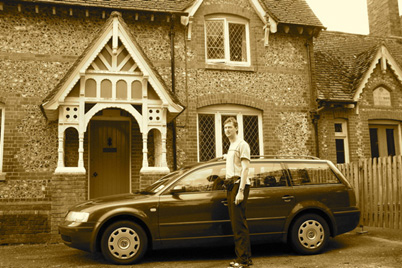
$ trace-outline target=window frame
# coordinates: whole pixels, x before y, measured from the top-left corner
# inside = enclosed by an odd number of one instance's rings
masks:
[[[197,161],[200,162],[200,148],[199,125],[199,115],[202,114],[214,115],[215,144],[215,157],[223,157],[223,125],[222,116],[231,116],[235,117],[238,123],[238,136],[243,139],[244,137],[243,116],[258,116],[258,132],[259,136],[258,138],[260,155],[264,155],[263,136],[262,116],[262,112],[256,109],[247,107],[240,105],[230,105],[232,104],[224,105],[226,104],[220,105],[219,104],[201,108],[197,110],[197,123]]]
[[[384,137],[384,132],[387,128],[396,130],[397,133],[394,132],[394,144],[395,154],[398,155],[402,152],[402,129],[401,122],[396,120],[369,120],[368,124],[369,132],[371,128],[372,129],[377,129],[378,147],[378,151],[379,157],[385,157],[389,156],[388,153],[385,155],[383,155],[385,146],[388,151],[388,141],[383,139]],[[373,155],[373,150],[371,142],[371,136],[369,133],[370,137],[370,143],[371,157],[377,157]],[[378,133],[381,131],[383,133]]]
[[[336,140],[340,139],[344,141],[344,153],[345,163],[349,163],[350,161],[349,151],[348,132],[348,121],[345,119],[335,119],[334,122],[334,128],[336,124],[341,124],[342,126],[342,132],[336,132],[336,129],[334,129],[335,142],[335,151],[337,154],[336,145]]]
[[[207,64],[223,64],[233,66],[247,66],[245,67],[251,66],[250,33],[250,28],[248,20],[243,18],[229,15],[224,15],[221,14],[217,15],[210,15],[205,17],[204,22],[204,28],[205,60]],[[224,41],[224,58],[220,59],[208,59],[208,34],[206,25],[208,21],[219,21],[223,21]],[[240,24],[245,26],[246,52],[247,61],[231,61],[230,58],[231,53],[230,52],[230,47],[229,24]]]

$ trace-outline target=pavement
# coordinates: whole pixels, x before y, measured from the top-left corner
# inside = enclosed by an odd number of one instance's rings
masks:
[[[402,230],[373,227],[360,227],[350,232],[331,239],[327,250],[322,254],[307,256],[295,254],[288,246],[281,244],[269,244],[253,246],[253,254],[254,268],[266,268],[270,267],[283,268],[322,268],[378,268],[400,268],[402,261]],[[233,258],[234,254],[232,247],[218,248],[195,249],[191,248],[162,250],[149,253],[140,264],[129,266],[119,266],[110,264],[99,254],[93,254],[67,247],[63,244],[22,244],[18,245],[0,245],[0,268],[7,268],[54,268],[58,267],[67,268],[100,268],[121,267],[144,268],[169,268],[173,267],[190,268],[214,268],[227,267],[227,263]]]

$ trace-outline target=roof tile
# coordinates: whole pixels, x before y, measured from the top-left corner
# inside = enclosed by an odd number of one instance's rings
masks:
[[[324,31],[314,41],[314,51],[316,70],[316,84],[318,92],[318,98],[325,100],[338,100],[351,101],[360,82],[366,72],[369,68],[373,59],[381,45],[385,45],[399,65],[402,66],[402,38],[394,37],[384,37]]]

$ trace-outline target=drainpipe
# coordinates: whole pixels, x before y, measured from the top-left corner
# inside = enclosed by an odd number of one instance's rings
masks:
[[[174,46],[175,44],[174,39],[175,35],[174,28],[174,23],[175,15],[171,13],[171,25],[169,34],[170,38],[171,60],[171,73],[172,91],[175,95],[175,50]],[[176,126],[176,117],[172,122],[172,134],[173,138],[172,142],[173,158],[173,169],[177,171],[177,147]]]
[[[313,127],[314,125],[315,139],[316,157],[319,157],[319,144],[318,125],[318,121],[320,117],[318,108],[317,110],[316,107],[316,93],[315,88],[313,84],[312,65],[312,60],[310,50],[310,45],[307,41],[305,44],[307,50],[308,64],[309,72],[309,76],[311,92],[311,104],[313,108],[314,106],[314,110],[310,112],[310,115],[312,119]]]

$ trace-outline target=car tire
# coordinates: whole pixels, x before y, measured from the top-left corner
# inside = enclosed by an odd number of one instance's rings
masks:
[[[130,221],[120,221],[114,223],[107,227],[102,236],[101,241],[101,250],[104,257],[108,260],[116,264],[131,264],[139,262],[146,252],[148,245],[148,238],[142,227],[135,223]]]
[[[291,245],[295,251],[301,254],[306,255],[311,255],[321,253],[324,249],[329,239],[329,228],[327,222],[320,216],[316,214],[305,214],[296,219],[296,220],[292,225],[290,229],[290,241]]]

